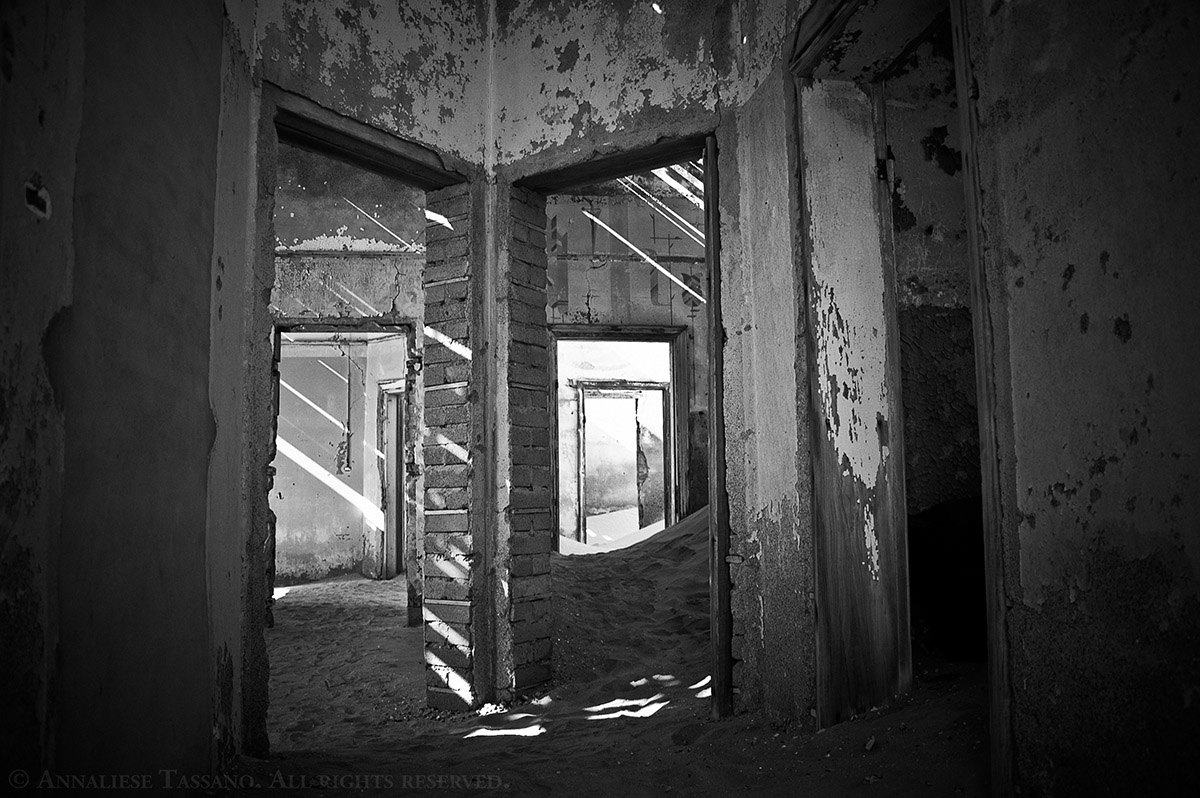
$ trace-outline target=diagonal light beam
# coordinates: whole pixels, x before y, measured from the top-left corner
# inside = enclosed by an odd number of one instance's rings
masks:
[[[370,220],[406,247],[411,249],[415,249],[414,244],[402,238],[376,218],[358,206],[343,195],[342,199],[357,210],[357,211]]]
[[[386,523],[383,511],[364,496],[332,475],[320,465],[277,434],[276,439],[276,450],[295,463],[360,510],[366,523],[379,532],[385,529]]]
[[[344,383],[348,383],[348,379],[339,372],[327,364],[322,360],[318,358],[317,361],[319,364]]]
[[[293,394],[306,404],[326,418],[344,432],[348,431],[342,422],[319,406],[284,380],[281,378],[279,381],[281,386]]]
[[[630,248],[648,263],[661,272],[686,291],[694,296],[702,303],[706,303],[706,299],[673,274],[658,263],[639,248],[607,224],[585,209],[580,209],[584,215],[604,228],[611,234]]]
[[[689,188],[672,176],[669,170],[663,168],[652,170],[654,174],[699,208],[704,210],[704,203],[702,199],[694,195]]]
[[[688,181],[694,188],[702,193],[704,189],[703,184],[700,179],[682,165],[676,164],[671,167],[671,169]]]
[[[431,338],[466,360],[472,360],[472,351],[467,347],[453,338],[430,326],[424,326],[423,332],[425,336]]]
[[[370,315],[381,315],[380,312],[369,303],[350,289],[343,283],[340,281],[335,280],[336,284],[343,290],[357,301],[370,312]]]
[[[426,219],[445,227],[453,231],[455,229],[448,218],[442,214],[426,209],[425,208],[424,213]]]
[[[704,247],[703,233],[679,214],[637,183],[629,178],[621,177],[618,181],[653,210],[660,214],[700,246]]]

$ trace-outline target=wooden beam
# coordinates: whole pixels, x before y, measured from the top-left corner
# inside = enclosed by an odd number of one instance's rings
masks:
[[[728,496],[726,488],[725,433],[723,405],[723,373],[725,334],[721,310],[721,295],[718,154],[716,138],[710,135],[705,142],[705,167],[706,255],[709,279],[708,301],[709,393],[709,481],[710,605],[712,660],[712,678],[711,709],[714,718],[729,717],[733,711],[733,674],[731,588],[728,558],[730,546],[730,528]]]
[[[524,178],[518,181],[518,185],[547,194],[560,193],[568,189],[594,184],[671,165],[697,157],[703,152],[705,139],[704,135],[693,136],[678,139],[662,140],[633,152],[624,152],[596,157],[584,162]]]
[[[983,252],[983,224],[979,204],[982,190],[978,157],[978,138],[977,93],[971,60],[968,15],[965,0],[950,0],[957,98],[963,141],[964,188],[966,205],[972,316],[975,351],[977,401],[982,481],[983,519],[988,639],[989,728],[992,796],[1011,796],[1014,785],[1013,738],[1010,701],[1011,691],[1008,661],[1004,562],[1001,517],[1002,486],[1000,481],[994,329]]]
[[[885,84],[876,82],[870,88],[875,130],[875,149],[876,165],[883,164],[886,172],[876,181],[876,196],[883,277],[883,308],[887,342],[885,366],[885,384],[889,386],[890,424],[887,433],[890,455],[887,467],[886,496],[881,499],[881,507],[890,517],[889,525],[893,536],[895,577],[893,581],[896,637],[896,682],[899,693],[911,691],[913,681],[911,648],[905,459],[904,418],[900,345],[899,310],[892,199],[895,182],[894,169],[891,163],[887,122]]]
[[[267,83],[264,90],[275,110],[274,122],[281,141],[290,145],[313,151],[429,191],[464,182],[467,178],[446,165],[442,157],[435,152],[419,144],[402,139],[326,108],[308,99]]]

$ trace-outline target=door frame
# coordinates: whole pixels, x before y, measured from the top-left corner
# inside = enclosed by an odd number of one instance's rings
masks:
[[[1001,522],[1003,486],[998,467],[996,431],[1002,423],[997,396],[997,379],[994,368],[995,334],[982,252],[984,236],[979,208],[981,188],[978,169],[977,90],[970,49],[969,12],[966,0],[947,0],[951,26],[956,89],[962,139],[964,196],[966,204],[971,312],[973,326],[983,503],[983,539],[985,555],[985,585],[987,602],[989,725],[992,795],[1011,795],[1014,777],[1012,716],[1008,664],[1008,640],[1006,628],[1005,569]],[[797,93],[865,0],[817,0],[799,19],[790,42],[788,68],[794,78]]]
[[[403,338],[405,353],[404,376],[380,382],[376,391],[376,447],[385,453],[385,463],[378,463],[381,496],[393,495],[403,511],[396,512],[396,506],[384,507],[386,523],[373,548],[380,553],[380,567],[375,574],[363,574],[376,579],[389,579],[404,573],[408,582],[410,626],[415,608],[419,623],[421,587],[419,567],[413,568],[410,561],[420,547],[420,541],[416,539],[421,509],[417,488],[420,471],[416,464],[415,442],[421,440],[417,426],[417,380],[422,361],[417,349],[416,332],[417,320],[376,321],[353,318],[314,319],[289,317],[274,319],[272,372],[273,390],[272,412],[276,427],[280,410],[279,393],[279,366],[284,337],[291,333],[353,334],[360,333],[384,333]],[[387,472],[391,469],[387,424],[381,423],[386,418],[389,393],[404,397],[399,402],[401,425],[397,430],[395,448],[405,465],[403,482]],[[272,524],[269,537],[268,592],[274,588],[274,555],[276,530]],[[398,543],[399,535],[404,535],[403,545]],[[392,558],[389,568],[389,550]]]
[[[572,380],[568,383],[576,389],[578,405],[576,431],[579,447],[577,522],[580,533],[580,542],[587,543],[586,524],[586,492],[585,485],[586,457],[584,453],[586,420],[585,395],[589,391],[613,394],[658,391],[662,392],[664,479],[664,525],[669,526],[679,520],[673,501],[674,487],[676,483],[674,442],[677,436],[674,431],[676,426],[673,397],[670,383],[610,379],[606,380]]]
[[[557,392],[558,388],[557,352],[559,340],[605,340],[635,342],[665,342],[669,344],[671,372],[672,427],[670,431],[672,442],[671,458],[675,465],[670,495],[673,514],[666,517],[667,527],[681,519],[682,508],[688,507],[688,461],[687,454],[688,430],[680,427],[686,424],[689,416],[691,391],[691,343],[686,325],[611,325],[553,324],[548,326],[551,342],[549,364],[551,390],[553,394],[551,427],[555,432],[555,443],[552,447],[552,527],[555,531],[554,550],[558,551],[559,509],[558,414]]]

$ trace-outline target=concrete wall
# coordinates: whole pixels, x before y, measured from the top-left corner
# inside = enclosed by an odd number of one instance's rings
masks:
[[[725,370],[726,476],[730,507],[735,672],[740,709],[765,708],[772,716],[810,723],[815,699],[814,612],[812,589],[811,478],[808,421],[808,372],[803,273],[797,270],[800,262],[799,195],[794,93],[791,78],[778,69],[736,116],[736,124],[722,140],[721,181],[721,245],[722,312],[726,331]]]
[[[488,104],[487,59],[488,3],[481,0],[461,3],[430,0],[403,3],[308,0],[299,3],[282,0],[259,0],[257,20],[263,79],[311,99],[329,109],[448,154],[479,163]]]
[[[83,95],[84,23],[82,9],[66,2],[47,2],[34,14],[14,3],[0,7],[0,26],[5,40],[0,91],[0,268],[0,397],[0,634],[0,668],[5,684],[0,699],[0,760],[5,768],[36,767],[55,750],[49,689],[55,674],[53,654],[58,638],[56,626],[65,434],[61,392],[67,386],[52,383],[46,357],[62,356],[66,336],[47,333],[64,328],[61,314],[71,303],[74,248],[74,187]]]
[[[1197,14],[1188,3],[1043,3],[1022,1],[984,6],[966,3],[971,67],[979,94],[973,110],[978,129],[982,249],[997,401],[994,417],[999,460],[1004,589],[1017,780],[1027,794],[1141,794],[1169,792],[1197,779],[1195,741],[1200,738],[1198,643],[1200,639],[1200,492],[1196,485],[1199,430],[1196,419],[1199,272],[1200,252],[1195,234],[1200,166],[1192,131],[1200,82],[1195,66]]]
[[[598,0],[523,0],[498,5],[494,23],[492,127],[486,129],[487,163],[510,167],[514,174],[531,174],[566,163],[584,161],[593,154],[641,148],[658,140],[713,130],[719,123],[721,107],[737,107],[748,98],[778,63],[783,44],[807,3],[803,0],[763,0],[660,3],[662,14],[655,13],[650,3]]]
[[[213,252],[211,268],[209,399],[218,425],[209,462],[207,548],[213,678],[216,685],[213,703],[214,762],[218,767],[231,760],[240,746],[242,721],[241,673],[243,645],[243,548],[251,505],[248,494],[243,488],[246,471],[245,446],[248,431],[244,422],[247,403],[245,359],[241,356],[247,344],[245,327],[253,282],[254,212],[256,196],[256,135],[258,103],[252,76],[255,61],[254,0],[225,3],[225,28],[221,81],[221,107]]]
[[[108,4],[87,9],[28,4],[5,8],[4,104],[4,197],[21,197],[15,189],[30,180],[32,204],[47,212],[40,221],[18,203],[4,202],[6,285],[14,285],[5,358],[5,600],[15,611],[14,666],[23,681],[5,738],[19,740],[21,764],[46,764],[67,772],[139,772],[165,766],[200,771],[209,768],[216,693],[210,642],[206,514],[208,461],[216,430],[209,393],[210,299],[224,32],[220,5],[173,8]],[[11,449],[10,431],[22,430],[20,450]]]

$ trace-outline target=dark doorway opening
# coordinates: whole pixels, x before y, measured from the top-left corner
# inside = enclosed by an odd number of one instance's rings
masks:
[[[963,155],[972,145],[958,90],[967,84],[951,6],[943,0],[908,0],[890,4],[849,0],[815,6],[802,18],[791,64],[801,98],[852,98],[856,124],[866,138],[860,151],[875,162],[861,165],[877,178],[874,202],[885,272],[885,324],[893,340],[886,383],[901,394],[903,429],[884,430],[905,454],[895,471],[902,500],[893,502],[891,523],[902,532],[901,595],[905,602],[898,681],[960,678],[986,680],[987,670],[967,664],[987,660],[987,639],[1003,639],[997,609],[989,619],[987,601],[999,577],[985,573],[986,528],[995,521],[979,496],[991,490],[982,473],[981,438],[990,410],[976,393],[983,384],[975,353],[988,351],[989,342],[977,340],[981,307],[971,210],[974,191]],[[818,600],[818,615],[835,628],[842,619]],[[993,674],[1004,656],[1002,642],[991,651]],[[818,677],[828,685],[838,680],[828,669]],[[822,723],[843,719],[827,712]],[[993,740],[993,751],[1003,750],[1004,741]],[[1004,722],[993,719],[992,730],[1003,729]],[[821,159],[820,152],[806,152],[807,159]],[[993,700],[992,712],[1005,710]]]

